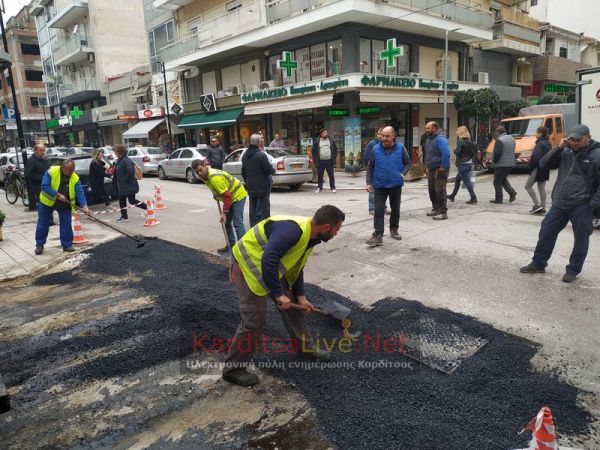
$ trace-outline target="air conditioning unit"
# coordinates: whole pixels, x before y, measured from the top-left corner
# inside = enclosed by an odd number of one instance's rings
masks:
[[[88,53],[87,57],[88,61],[88,62],[93,63],[95,62],[95,54],[93,53]]]
[[[241,84],[234,86],[229,89],[233,94],[240,94],[246,92],[246,89],[244,84]]]
[[[261,81],[260,88],[261,89],[269,89],[274,87],[275,85],[275,81],[273,80],[268,80],[266,81]]]
[[[477,75],[477,82],[481,84],[489,84],[489,73],[485,72],[478,72]]]

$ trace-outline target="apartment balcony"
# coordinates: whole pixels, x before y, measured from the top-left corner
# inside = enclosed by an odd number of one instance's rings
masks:
[[[49,4],[52,0],[36,0],[32,3],[29,13],[35,16],[43,12],[45,6]]]
[[[195,0],[155,0],[153,3],[153,7],[156,9],[160,9],[174,11],[193,2]]]
[[[533,81],[549,81],[570,82],[574,83],[578,80],[577,75],[577,71],[591,67],[589,65],[575,62],[566,58],[559,57],[557,56],[547,55],[545,56],[539,56],[531,60],[533,64]]]
[[[78,33],[67,41],[53,50],[54,61],[56,66],[65,66],[71,64],[78,63],[85,60],[92,62],[94,61],[94,49],[91,36]]]
[[[481,49],[484,50],[496,51],[501,53],[510,54],[519,57],[524,57],[537,56],[541,54],[540,41],[540,31],[514,23],[506,21],[495,22],[493,29],[493,40],[485,42],[481,44]]]
[[[446,30],[460,28],[450,36],[454,40],[491,40],[493,19],[491,13],[483,10],[480,0],[448,0],[444,2],[435,0],[244,0],[236,9],[227,11],[226,4],[205,13],[206,20],[198,27],[199,31],[191,35],[180,36],[176,42],[160,50],[159,59],[165,62],[168,69],[179,71],[205,63],[209,63],[235,55],[247,48],[259,48],[347,23],[356,23],[368,26],[380,26],[399,31],[443,39]],[[216,14],[218,8],[222,10],[222,14]],[[399,19],[389,20],[391,16]]]
[[[89,14],[88,7],[88,0],[71,0],[67,6],[60,11],[48,22],[47,26],[50,28],[56,28],[65,29],[67,28]]]
[[[99,86],[95,78],[79,78],[69,83],[59,85],[59,93],[61,102],[68,103],[77,103],[93,99],[100,96]]]

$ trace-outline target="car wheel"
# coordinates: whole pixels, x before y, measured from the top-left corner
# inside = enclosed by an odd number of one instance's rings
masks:
[[[290,184],[289,186],[290,190],[295,191],[299,190],[302,185],[302,183],[299,183],[295,184]]]
[[[196,184],[197,182],[196,176],[191,168],[188,168],[186,171],[186,177],[187,181],[191,184]]]
[[[165,174],[164,170],[160,165],[158,168],[158,176],[160,180],[166,180],[167,178]]]

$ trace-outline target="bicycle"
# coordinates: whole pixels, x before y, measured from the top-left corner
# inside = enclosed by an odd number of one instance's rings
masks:
[[[20,196],[24,206],[29,207],[29,201],[27,187],[21,181],[16,171],[9,171],[11,172],[6,172],[4,181],[6,198],[9,203],[12,204],[16,203],[16,202]]]

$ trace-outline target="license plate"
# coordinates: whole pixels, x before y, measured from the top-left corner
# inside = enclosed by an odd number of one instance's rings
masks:
[[[293,169],[302,169],[304,166],[304,164],[302,163],[291,163],[290,166]]]

